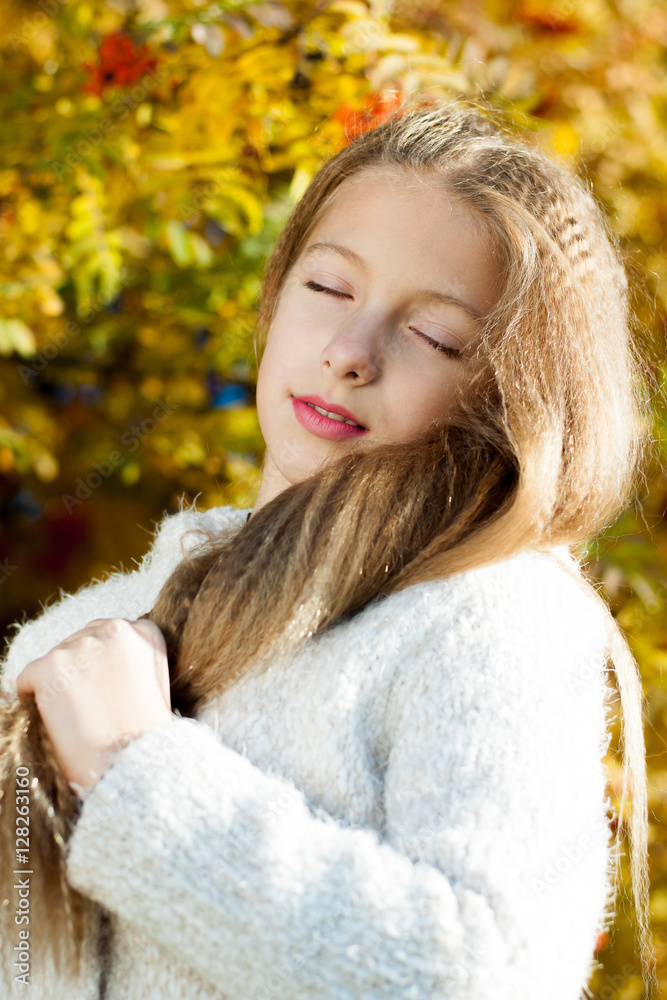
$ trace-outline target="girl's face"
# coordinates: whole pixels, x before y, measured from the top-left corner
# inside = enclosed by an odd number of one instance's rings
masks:
[[[382,165],[368,168],[343,183],[288,274],[280,296],[258,372],[257,393],[258,418],[266,446],[262,479],[255,510],[285,488],[315,473],[330,458],[377,443],[406,443],[427,435],[433,421],[444,422],[453,411],[455,392],[470,380],[473,362],[456,353],[476,338],[482,318],[496,302],[500,276],[499,257],[479,218],[430,182],[401,167]],[[303,401],[305,397],[328,411],[341,411],[364,429],[321,415]]]

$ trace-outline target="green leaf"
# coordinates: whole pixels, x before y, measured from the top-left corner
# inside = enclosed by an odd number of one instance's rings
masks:
[[[18,319],[12,319],[6,320],[0,319],[0,354],[9,355],[15,352],[26,359],[36,352],[36,341],[32,330],[22,321]]]
[[[166,224],[165,231],[168,247],[174,262],[180,267],[187,267],[192,261],[192,249],[187,237],[184,226],[176,220],[170,219]]]

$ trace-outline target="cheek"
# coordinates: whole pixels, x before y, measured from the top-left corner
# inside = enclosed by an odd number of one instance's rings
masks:
[[[274,355],[278,353],[283,354],[295,341],[299,327],[298,322],[299,317],[289,307],[289,303],[282,302],[279,306],[273,318],[267,337],[266,351]]]
[[[452,412],[453,380],[443,372],[442,378],[426,379],[422,376],[416,380],[403,380],[401,385],[392,393],[391,419],[396,431],[407,439],[414,437],[425,431],[434,420],[442,421]]]
[[[269,405],[274,405],[283,400],[296,387],[293,383],[298,382],[298,362],[303,353],[296,349],[290,338],[285,335],[285,328],[275,325],[269,332],[257,375],[257,387],[256,394],[258,410]]]
[[[264,351],[257,375],[256,396],[256,402],[259,418],[265,417],[268,408],[272,406],[277,395],[281,381],[278,364],[279,358],[274,351],[273,343],[269,340]]]
[[[307,321],[303,315],[293,313],[286,308],[276,316],[267,337],[266,346],[262,361],[266,358],[272,377],[280,377],[289,383],[299,369],[313,362],[313,352],[322,349],[316,347],[312,323]]]

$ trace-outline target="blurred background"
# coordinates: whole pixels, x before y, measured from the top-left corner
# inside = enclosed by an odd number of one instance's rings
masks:
[[[186,499],[200,506],[252,506],[264,447],[253,402],[257,371],[252,336],[263,265],[284,222],[323,159],[386,116],[402,96],[485,95],[505,116],[586,176],[620,242],[632,284],[636,331],[656,405],[656,458],[635,504],[584,550],[585,567],[610,602],[640,665],[647,701],[646,725],[654,940],[662,981],[667,978],[667,861],[662,827],[667,793],[667,697],[662,671],[667,664],[667,472],[665,324],[667,312],[667,7],[662,0],[529,0],[524,4],[495,0],[319,0],[315,2],[171,0],[0,0],[0,641],[3,648],[9,623],[36,616],[44,605],[113,569],[132,569],[148,549],[155,523]],[[592,996],[606,1000],[644,997],[632,933],[630,899],[622,893],[614,932],[599,935]],[[618,723],[607,761],[618,794]]]

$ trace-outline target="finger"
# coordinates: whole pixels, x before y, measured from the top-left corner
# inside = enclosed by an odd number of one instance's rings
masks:
[[[166,657],[156,662],[157,677],[160,688],[166,705],[171,709],[171,682],[168,664]]]
[[[149,619],[138,619],[130,623],[139,631],[144,631],[148,634],[158,634],[162,635],[162,631],[156,623]]]
[[[24,698],[30,694],[34,695],[36,679],[34,674],[33,665],[36,661],[32,661],[16,676],[16,683],[17,693],[19,697]]]
[[[144,619],[132,622],[135,629],[153,646],[154,654],[154,662],[158,681],[166,704],[171,706],[170,679],[166,643],[162,630],[153,621]]]
[[[118,626],[133,623],[128,619],[117,617],[110,617],[106,618],[99,618],[90,620],[86,625],[79,630],[79,632],[84,632],[88,630],[99,631],[109,630],[113,632],[117,630]]]
[[[107,619],[99,618],[90,621],[80,629],[68,636],[59,643],[60,647],[70,645],[78,640],[81,636],[86,635],[108,632],[112,634],[115,630],[112,625],[115,619],[105,618]]]
[[[139,620],[131,622],[134,629],[141,635],[158,651],[163,654],[166,654],[166,641],[163,633],[157,624],[149,620]]]
[[[101,618],[91,620],[79,634],[83,633],[87,634],[91,633],[102,639],[117,639],[124,631],[127,633],[127,626],[133,625],[129,619],[114,617],[112,618]]]

